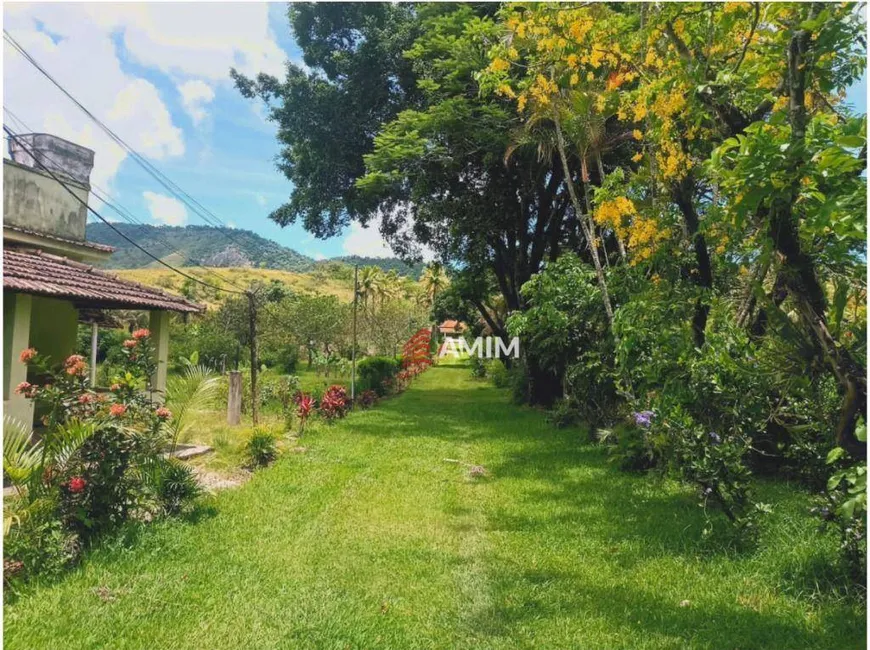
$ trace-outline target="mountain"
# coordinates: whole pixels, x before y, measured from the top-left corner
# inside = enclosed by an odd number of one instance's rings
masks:
[[[197,265],[222,268],[246,268],[279,270],[308,273],[329,265],[340,264],[344,265],[377,266],[386,271],[395,270],[398,274],[418,279],[422,272],[423,264],[409,265],[396,258],[382,258],[347,256],[318,261],[250,231],[231,228],[192,225],[186,226],[162,226],[113,223],[112,226],[148,251],[174,266],[188,266]],[[104,223],[87,223],[86,240],[112,246],[116,250],[105,264],[106,268],[123,269],[164,268]],[[182,251],[184,255],[173,251]]]
[[[313,269],[314,260],[295,251],[247,230],[206,226],[160,226],[113,223],[112,226],[148,251],[170,263],[181,266],[198,265],[220,267],[251,267],[304,272]],[[108,268],[129,269],[159,266],[154,260],[131,244],[107,225],[102,223],[88,223],[85,237],[90,241],[113,246],[116,250],[106,264]],[[184,256],[172,251],[184,251]]]

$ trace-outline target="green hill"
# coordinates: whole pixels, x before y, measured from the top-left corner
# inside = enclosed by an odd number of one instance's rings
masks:
[[[186,227],[141,225],[114,223],[114,227],[148,251],[170,263],[178,265],[199,265],[224,268],[235,267],[248,267],[305,272],[314,268],[314,260],[295,251],[247,230],[194,225]],[[110,268],[125,269],[150,268],[158,265],[155,261],[132,245],[107,225],[102,223],[88,223],[86,234],[88,240],[112,246],[116,249],[106,266]],[[185,254],[172,253],[173,249],[181,251]]]
[[[204,266],[220,268],[245,268],[278,270],[306,273],[328,266],[343,265],[377,266],[386,271],[395,270],[398,274],[418,279],[423,269],[423,264],[409,265],[396,258],[383,258],[344,256],[316,262],[311,258],[248,230],[193,225],[185,226],[162,226],[113,223],[114,227],[148,251],[174,266]],[[104,266],[115,269],[131,269],[164,268],[104,223],[88,223],[86,233],[87,240],[112,246],[116,250]]]

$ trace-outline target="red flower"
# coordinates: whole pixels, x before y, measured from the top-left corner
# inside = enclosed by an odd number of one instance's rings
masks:
[[[131,349],[137,346],[137,341],[132,339],[128,339],[123,342],[123,347],[127,349]]]
[[[27,348],[20,353],[20,361],[25,364],[30,362],[37,355],[37,351],[33,348]]]
[[[165,407],[159,407],[155,412],[156,416],[161,419],[168,419],[172,417],[171,411]]]
[[[83,491],[87,483],[85,479],[79,476],[70,479],[68,486],[69,491],[73,493],[79,493]]]
[[[144,327],[133,332],[132,335],[133,339],[138,340],[146,338],[150,336],[150,331]]]
[[[110,410],[110,414],[115,417],[120,417],[124,415],[127,411],[127,407],[122,404],[116,403],[111,405]]]

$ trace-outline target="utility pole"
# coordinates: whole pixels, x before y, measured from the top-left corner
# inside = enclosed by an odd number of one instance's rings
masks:
[[[352,367],[351,390],[351,403],[354,403],[355,399],[356,362],[357,330],[357,319],[358,289],[358,264],[354,264],[354,294],[353,303],[352,336]]]
[[[258,389],[257,385],[258,363],[258,354],[257,331],[256,325],[257,313],[255,295],[254,291],[249,290],[246,293],[249,303],[249,325],[251,368],[251,395],[252,403],[251,407],[252,423],[255,428],[258,424]]]

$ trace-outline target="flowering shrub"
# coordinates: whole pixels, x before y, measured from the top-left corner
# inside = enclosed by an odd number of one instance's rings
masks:
[[[297,416],[299,420],[299,436],[303,435],[306,424],[315,406],[315,401],[311,395],[300,392],[297,395],[295,400],[297,405]]]
[[[39,404],[44,428],[35,442],[29,427],[11,420],[4,422],[4,470],[17,494],[5,502],[6,561],[16,568],[18,578],[56,570],[76,557],[78,548],[133,516],[178,513],[199,493],[195,478],[187,465],[169,467],[163,453],[173,442],[181,423],[168,407],[155,404],[150,378],[157,367],[148,329],[138,329],[123,344],[123,362],[109,392],[96,392],[88,383],[88,365],[82,355],[71,355],[56,365],[32,347],[21,352],[19,358],[29,366],[29,381],[22,382],[15,391]],[[179,402],[183,414],[185,402]]]
[[[357,402],[361,408],[366,409],[370,408],[376,404],[378,399],[378,396],[376,392],[372,390],[364,390],[357,398]]]
[[[327,390],[322,397],[320,401],[320,413],[323,418],[329,422],[339,419],[344,417],[349,409],[350,403],[346,393],[346,389],[340,385],[332,385]]]

